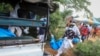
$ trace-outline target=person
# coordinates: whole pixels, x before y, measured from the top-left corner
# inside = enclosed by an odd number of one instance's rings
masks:
[[[45,28],[39,27],[37,27],[38,33],[38,35],[40,42],[44,42],[45,32]],[[43,26],[46,26],[47,22],[47,18],[43,16],[40,20],[40,21],[44,21],[43,24]]]
[[[75,33],[74,39],[79,39],[79,42],[82,42],[81,37],[80,31],[78,27],[75,23],[70,23],[70,24],[67,28],[66,26],[66,31],[68,28],[72,28],[72,29]]]
[[[95,39],[96,35],[97,31],[98,31],[97,27],[94,27],[92,38],[93,36]]]
[[[69,26],[71,22],[72,24],[73,20],[73,16],[70,16],[65,19],[67,20],[66,23],[67,21],[66,25]]]
[[[44,40],[45,34],[44,36],[45,32],[45,29],[43,28],[39,28],[39,32],[38,35],[40,42],[43,42]]]
[[[32,20],[36,20],[36,14],[30,11],[28,11],[23,9],[19,9],[19,11],[18,11],[20,15],[18,16],[21,18]],[[35,30],[31,28],[35,28],[33,27],[21,27],[23,30],[23,34],[27,35],[31,34],[30,30],[31,29],[31,31],[33,31]],[[33,34],[34,33],[32,33],[32,34]],[[37,35],[37,34],[36,33],[36,35]]]
[[[84,41],[88,36],[89,30],[87,25],[85,24],[83,24],[80,28],[80,30],[82,38],[81,38],[83,42],[84,42]]]
[[[81,37],[80,31],[78,27],[77,27],[75,23],[70,23],[70,24],[67,28],[66,26],[66,31],[68,28],[72,28],[72,29],[75,33],[75,37],[77,37],[81,40],[79,41],[82,42]]]
[[[91,34],[92,30],[92,26],[88,24],[87,24],[89,31],[88,38],[91,37],[92,37],[92,32]]]
[[[10,26],[9,25],[9,30],[10,28],[11,32],[15,33],[16,30],[16,36],[20,37],[22,35],[22,31],[20,27]],[[14,11],[13,9],[10,13],[10,17],[13,18],[18,18],[18,13],[17,12],[20,7],[19,4],[17,4],[14,9]]]
[[[63,52],[67,51],[69,48],[73,48],[74,47],[72,41],[73,37],[74,39],[75,34],[73,30],[71,29],[73,28],[69,28],[65,33],[65,36],[62,44],[60,48],[58,50],[58,54],[57,52],[56,56],[60,56]]]

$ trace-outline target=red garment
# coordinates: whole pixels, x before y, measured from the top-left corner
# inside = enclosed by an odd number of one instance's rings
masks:
[[[81,35],[87,36],[89,32],[89,31],[88,27],[84,26],[83,25],[80,29]]]
[[[97,28],[93,30],[96,32],[98,32],[99,29]]]

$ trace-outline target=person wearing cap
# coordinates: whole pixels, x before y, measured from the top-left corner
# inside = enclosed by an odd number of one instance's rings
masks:
[[[66,27],[66,31],[68,28],[72,28],[72,29],[75,33],[76,36],[80,38],[81,38],[81,35],[79,29],[75,23],[72,23],[68,26],[70,27]]]
[[[60,48],[58,50],[58,54],[57,52],[56,56],[60,56],[63,52],[66,52],[69,48],[73,48],[74,47],[72,42],[72,38],[73,39],[75,34],[72,30],[72,28],[70,28],[65,32],[65,36],[62,44]]]
[[[80,36],[80,31],[79,30],[75,23],[70,23],[70,25],[66,27],[65,35],[63,43],[59,49],[58,50],[58,54],[57,52],[56,56],[60,56],[63,52],[66,52],[64,51],[70,49],[68,48],[73,48],[73,46],[72,39],[77,36]],[[78,38],[82,39],[80,37]]]
[[[40,42],[44,42],[45,33],[45,29],[41,27],[37,27],[38,33],[38,37],[40,41]],[[43,24],[43,26],[46,26],[47,23],[47,19],[44,15],[40,20],[40,21],[44,21]]]

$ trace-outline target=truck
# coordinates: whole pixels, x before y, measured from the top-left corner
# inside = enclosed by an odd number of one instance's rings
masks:
[[[32,31],[32,36],[30,36],[30,33],[28,36],[24,35],[20,36],[21,37],[17,36],[12,36],[14,37],[10,36],[6,36],[6,37],[1,34],[0,39],[0,56],[48,56],[43,54],[45,53],[44,49],[44,45],[46,44],[47,35],[48,37],[49,25],[49,17],[50,13],[52,13],[56,10],[55,8],[57,5],[56,4],[51,1],[53,0],[0,0],[0,3],[7,4],[9,3],[14,8],[16,4],[19,4],[20,6],[20,10],[21,8],[23,12],[24,10],[28,12],[32,11],[30,12],[35,13],[35,15],[41,16],[45,16],[47,17],[47,21],[46,21],[47,23],[44,27],[43,24],[44,21],[36,20],[38,19],[32,20],[34,19],[28,19],[25,17],[20,17],[22,18],[18,17],[18,18],[9,17],[9,12],[6,13],[0,12],[0,29],[3,29],[5,31],[4,29],[6,28],[7,31],[9,26],[20,27],[27,27],[31,28],[31,27],[35,29],[33,32]],[[37,37],[36,39],[37,35],[38,34],[34,34],[36,33],[38,32],[36,32],[36,28],[38,27],[41,27],[45,29],[45,35],[44,39],[45,41],[43,42],[39,42],[39,40]],[[24,13],[25,15],[28,15],[27,13],[25,14],[25,12]],[[1,33],[3,32],[1,31],[0,31]],[[33,33],[34,31],[34,33],[33,35]]]

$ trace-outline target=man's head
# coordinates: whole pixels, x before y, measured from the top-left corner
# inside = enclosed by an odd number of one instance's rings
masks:
[[[66,17],[66,20],[72,22],[73,18],[73,16],[68,16],[70,17]]]

